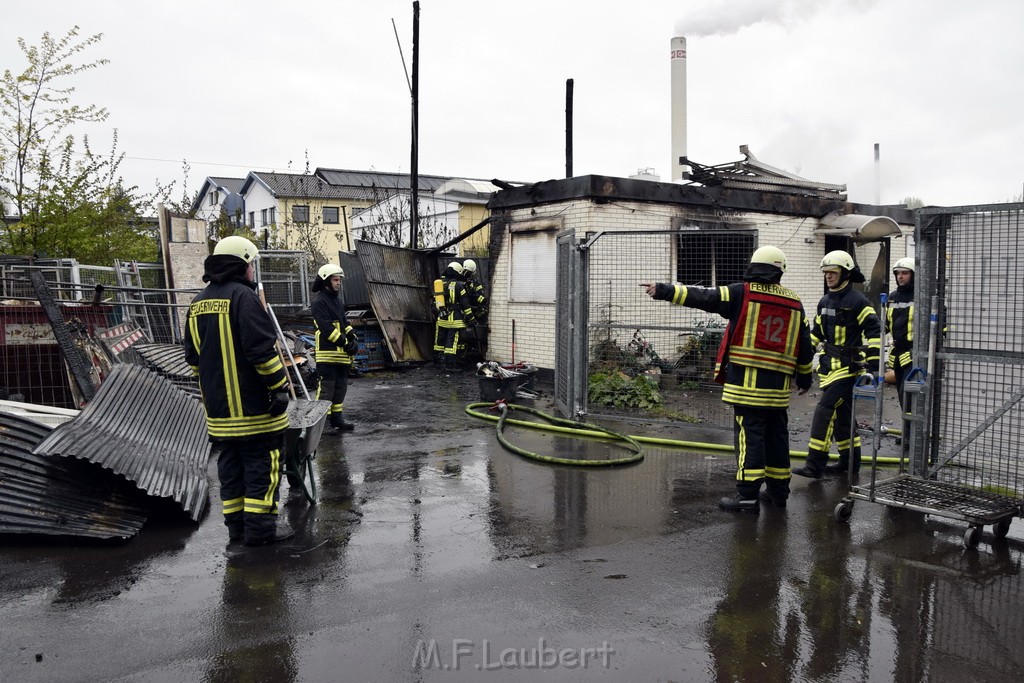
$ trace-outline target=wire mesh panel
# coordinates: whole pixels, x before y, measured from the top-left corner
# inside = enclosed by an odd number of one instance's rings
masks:
[[[921,209],[917,226],[918,262],[915,277],[915,305],[918,322],[929,312],[929,325],[917,324],[914,343],[914,365],[928,370],[918,398],[913,399],[911,420],[913,452],[910,477],[886,483],[882,502],[908,506],[941,516],[966,520],[972,525],[964,539],[971,546],[978,540],[972,533],[978,525],[1000,522],[996,532],[1005,534],[1010,517],[1024,513],[1024,481],[1021,467],[1024,454],[1024,304],[1021,277],[1024,261],[1017,248],[1024,234],[1024,204],[972,207]]]
[[[594,235],[588,243],[586,265],[588,361],[587,411],[588,415],[692,422],[723,429],[731,425],[731,412],[722,405],[720,387],[713,382],[716,355],[727,321],[719,315],[651,299],[639,285],[650,281],[714,287],[740,282],[758,238],[754,230],[720,229],[696,230],[607,232]]]
[[[257,266],[257,278],[263,285],[267,300],[278,314],[294,314],[310,305],[310,289],[312,281],[308,273],[308,253],[304,251],[266,250],[261,251]]]
[[[966,210],[962,213],[937,214],[936,229],[927,233],[941,247],[934,250],[920,297],[936,294],[940,303],[939,329],[936,341],[936,397],[927,473],[940,480],[1024,498],[1021,462],[1024,456],[1024,296],[1021,286],[1024,258],[1019,251],[1019,244],[1024,235],[1024,208],[1015,204],[1007,210]]]

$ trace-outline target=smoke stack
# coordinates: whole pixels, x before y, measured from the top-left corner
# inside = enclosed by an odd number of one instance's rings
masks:
[[[679,163],[680,157],[687,155],[686,100],[686,37],[674,37],[671,41],[671,149],[672,155],[670,167],[670,180],[674,181],[682,178],[685,167]]]

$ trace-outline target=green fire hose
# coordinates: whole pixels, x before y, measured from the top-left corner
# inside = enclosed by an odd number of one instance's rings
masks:
[[[465,412],[473,417],[497,422],[497,438],[506,449],[529,458],[545,462],[578,465],[620,465],[641,461],[644,456],[640,444],[646,444],[679,448],[735,453],[733,445],[621,434],[593,424],[562,419],[530,407],[500,402],[476,402],[466,405]],[[508,443],[503,434],[505,424],[571,435],[620,440],[635,445],[636,454],[625,458],[613,460],[591,461],[560,458],[532,453]],[[547,423],[509,418],[507,412],[511,410],[533,414],[544,419]],[[882,456],[876,458],[877,463],[887,465],[898,465],[902,461],[900,457]],[[502,411],[500,417],[478,411],[479,408],[496,408]],[[807,451],[790,451],[790,456],[796,458],[807,458]],[[836,454],[830,454],[830,458],[838,458]]]

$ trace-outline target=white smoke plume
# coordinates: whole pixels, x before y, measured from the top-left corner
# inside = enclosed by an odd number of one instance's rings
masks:
[[[789,26],[803,22],[824,11],[833,10],[850,10],[863,9],[875,4],[878,0],[706,0],[695,2],[691,0],[686,5],[683,17],[676,23],[674,36],[695,37],[735,33],[746,27],[761,23]]]

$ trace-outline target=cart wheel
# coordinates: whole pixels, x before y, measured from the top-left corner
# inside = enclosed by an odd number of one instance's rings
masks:
[[[977,526],[969,526],[964,534],[963,540],[965,548],[969,549],[973,549],[977,547],[981,539],[982,531],[981,527]]]
[[[996,538],[1002,539],[1006,537],[1008,533],[1012,520],[1012,518],[1006,518],[993,525],[993,532]]]
[[[851,518],[853,510],[853,500],[844,500],[835,506],[833,513],[833,517],[836,522],[847,522]]]

